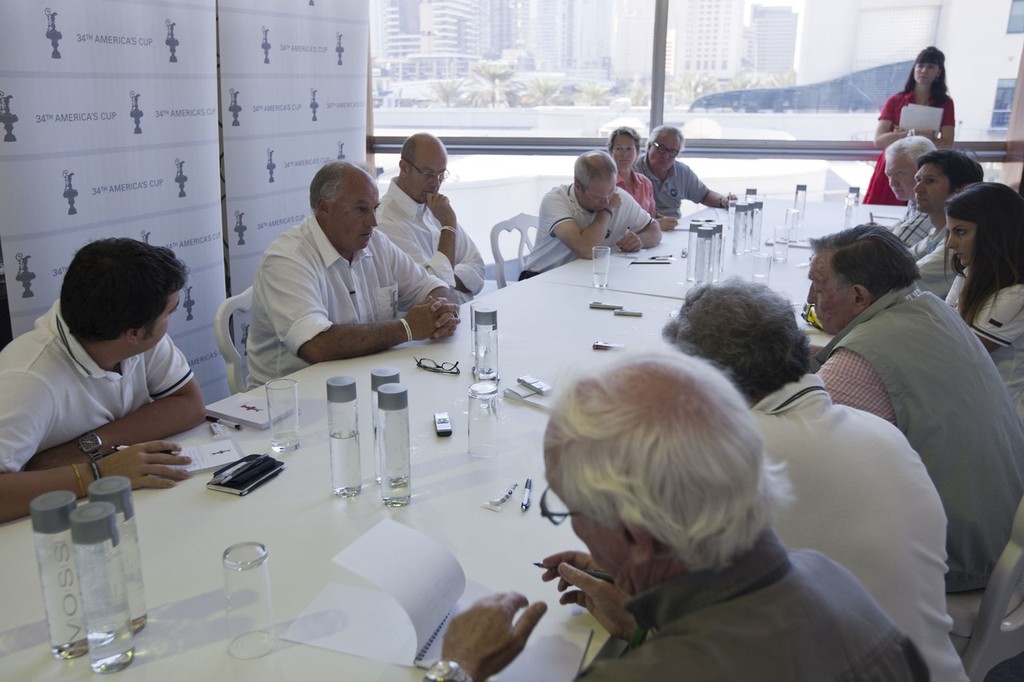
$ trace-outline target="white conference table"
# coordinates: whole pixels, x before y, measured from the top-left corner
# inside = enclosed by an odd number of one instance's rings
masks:
[[[200,474],[170,490],[137,490],[135,496],[150,621],[136,639],[138,659],[117,676],[125,680],[235,679],[256,680],[420,680],[422,672],[281,640],[272,654],[254,661],[235,661],[226,654],[221,553],[228,545],[245,540],[264,541],[269,551],[275,619],[281,629],[294,620],[329,581],[364,586],[330,559],[384,517],[409,525],[447,546],[463,565],[467,579],[496,591],[515,590],[550,603],[541,635],[567,627],[596,628],[591,653],[605,636],[590,616],[559,605],[554,583],[543,583],[532,562],[559,550],[583,548],[567,524],[555,527],[539,515],[539,497],[545,488],[541,444],[545,413],[509,402],[502,404],[501,454],[490,460],[467,456],[466,393],[472,380],[468,307],[464,305],[463,322],[455,336],[432,344],[413,344],[369,357],[310,366],[293,376],[299,380],[302,444],[297,451],[280,456],[287,468],[276,480],[241,498],[204,489],[210,474]],[[643,318],[615,317],[610,311],[589,309],[595,289],[523,282],[492,293],[486,299],[499,310],[499,361],[503,387],[527,372],[558,388],[569,365],[606,366],[620,351],[593,351],[590,344],[598,339],[624,343],[630,350],[665,349],[659,330],[679,303],[671,299],[616,292],[615,301],[644,313]],[[2,581],[0,591],[0,679],[76,680],[92,678],[87,657],[64,663],[50,657],[29,521],[25,519],[0,525]],[[404,509],[382,507],[370,460],[369,371],[383,365],[398,366],[409,389],[412,430],[412,503]],[[360,399],[364,487],[361,496],[347,501],[331,496],[324,381],[341,373],[357,377]],[[448,376],[417,369],[412,358],[427,356],[439,362],[460,361],[461,376]],[[269,433],[245,428],[235,439],[246,452],[265,452]],[[521,488],[499,514],[479,506],[515,481]],[[448,439],[433,435],[432,412],[449,411],[455,433]],[[525,514],[517,507],[525,477],[534,477],[534,505]],[[204,424],[175,439],[185,446],[211,439]]]
[[[330,559],[385,517],[407,525],[442,543],[458,558],[469,580],[495,591],[515,590],[551,606],[536,637],[554,637],[567,630],[594,628],[591,656],[606,635],[588,614],[559,605],[554,583],[543,583],[532,563],[555,551],[584,548],[567,524],[555,527],[539,515],[539,498],[545,487],[541,445],[546,416],[541,410],[504,401],[501,406],[500,455],[491,459],[472,459],[467,453],[466,412],[472,365],[467,304],[457,334],[436,343],[411,343],[373,356],[311,366],[293,375],[300,383],[301,445],[297,451],[281,455],[287,469],[272,482],[243,498],[205,490],[210,473],[200,474],[170,490],[134,491],[150,622],[136,640],[138,658],[117,677],[126,680],[379,680],[389,682],[422,679],[422,671],[280,640],[269,656],[252,661],[234,661],[226,652],[221,552],[236,541],[256,540],[268,545],[275,620],[281,633],[329,582],[367,586]],[[631,265],[625,258],[613,258],[609,289],[593,289],[589,261],[580,261],[491,293],[482,300],[498,309],[499,363],[503,387],[514,384],[516,377],[527,373],[559,388],[575,368],[591,370],[611,365],[624,352],[670,351],[660,336],[663,325],[677,311],[685,291],[685,260],[668,265]],[[0,524],[0,678],[15,680],[81,680],[93,678],[86,656],[66,663],[51,658],[28,519]],[[409,389],[412,438],[412,504],[391,510],[381,505],[370,456],[369,372],[379,366],[396,366]],[[357,499],[339,499],[331,496],[324,380],[343,373],[358,378],[364,487]],[[806,291],[806,249],[791,249],[790,264],[774,271],[771,285],[801,304]],[[246,428],[234,437],[245,452],[266,452],[268,432]],[[460,363],[460,376],[431,373],[415,367],[415,356]],[[500,514],[479,505],[516,482],[521,487]],[[454,433],[449,439],[435,436],[431,417],[436,410],[450,412]],[[596,299],[642,312],[642,317],[622,317],[588,307]],[[173,439],[186,446],[209,441],[211,432],[205,423]],[[533,507],[525,514],[517,508],[522,485],[529,475],[534,480]],[[671,232],[652,254],[679,252],[687,235]],[[621,343],[626,350],[593,351],[594,341]],[[743,278],[742,258],[727,266]],[[834,212],[841,225],[842,206]]]

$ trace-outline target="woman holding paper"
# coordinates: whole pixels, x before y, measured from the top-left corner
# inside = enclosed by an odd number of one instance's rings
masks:
[[[989,352],[1010,392],[1020,415],[1024,418],[1024,198],[1010,187],[1001,184],[984,182],[969,185],[946,202],[948,236],[947,247],[952,253],[952,267],[958,274],[946,299],[959,313]]]
[[[954,135],[954,105],[946,87],[945,56],[937,47],[929,46],[919,53],[912,68],[903,91],[888,98],[882,109],[875,135],[875,147],[883,151],[878,159],[864,199],[865,204],[906,205],[894,196],[885,173],[885,160],[884,149],[899,139],[915,135],[927,137],[940,148],[948,148],[952,146]],[[911,118],[918,120],[937,120],[938,124],[916,125]],[[936,110],[920,109],[916,107],[926,107]],[[917,105],[907,110],[908,105]]]

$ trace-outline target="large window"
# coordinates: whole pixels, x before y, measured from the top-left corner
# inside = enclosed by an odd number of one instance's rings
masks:
[[[1024,0],[1012,0],[1010,9],[1010,13],[1007,31],[1009,33],[1024,33]]]
[[[958,110],[958,139],[991,140],[989,111],[963,104],[989,100],[998,80],[1015,75],[1021,46],[1007,35],[1000,12],[976,12],[973,0],[942,0],[939,4],[896,0],[888,5],[818,0],[561,0],[371,0],[375,134],[389,136],[410,129],[453,131],[462,136],[534,138],[596,138],[620,124],[631,124],[644,134],[652,121],[652,91],[665,94],[653,109],[655,121],[694,127],[696,137],[724,139],[871,141],[881,103],[903,86],[915,55],[926,45],[939,45],[948,55],[947,74]],[[664,70],[652,75],[658,8],[666,6],[663,44]],[[995,0],[1010,12],[1010,30],[1024,21],[1024,0]]]
[[[879,111],[886,98],[902,89],[918,52],[927,45],[939,45],[947,54],[947,75],[957,108],[956,142],[977,151],[983,162],[1002,157],[1007,99],[1004,80],[1015,78],[1022,40],[1007,34],[1003,11],[978,12],[975,0],[892,0],[886,4],[821,0],[370,0],[374,98],[372,144],[383,187],[397,171],[397,146],[410,132],[429,131],[447,140],[452,177],[443,190],[458,197],[461,216],[473,217],[485,245],[488,226],[520,212],[536,213],[543,191],[570,176],[572,156],[601,144],[610,130],[626,124],[646,136],[651,125],[667,123],[681,127],[687,139],[684,160],[717,191],[737,191],[754,185],[769,195],[790,196],[794,183],[809,184],[818,197],[841,199],[849,185],[866,186],[879,152],[872,144]],[[1023,18],[1024,0],[991,0],[1015,17]],[[995,115],[986,105],[998,89]]]
[[[1001,79],[998,81],[993,109],[991,124],[992,128],[1007,128],[1009,124],[1012,104],[1014,96],[1016,83],[1016,79]]]

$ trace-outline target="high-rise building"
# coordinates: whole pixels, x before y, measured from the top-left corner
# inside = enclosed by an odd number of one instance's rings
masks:
[[[468,72],[469,66],[479,60],[481,51],[480,38],[481,13],[475,0],[439,0],[432,2],[417,0],[381,0],[381,45],[376,55],[399,80],[412,79],[449,79],[463,76]]]
[[[669,28],[674,41],[671,46],[674,62],[671,72],[677,75],[688,73],[705,73],[719,80],[730,80],[741,70],[741,52],[743,33],[743,0],[684,0],[670,5]]]
[[[574,45],[573,18],[574,0],[528,0],[525,45],[526,50],[534,56],[538,71],[566,71],[574,66]]]
[[[794,63],[798,16],[791,8],[783,7],[754,5],[752,9],[749,35],[751,39],[748,44],[747,63],[749,70],[759,74],[785,74],[794,69]]]
[[[642,38],[653,34],[654,18],[650,5],[632,0],[615,0],[613,7],[614,27],[611,36],[611,61],[613,78],[631,80],[640,76],[649,77],[652,64],[652,50],[650,41]],[[667,55],[667,64],[672,65],[671,57]]]

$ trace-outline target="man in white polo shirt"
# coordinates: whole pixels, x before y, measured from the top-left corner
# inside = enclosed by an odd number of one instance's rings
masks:
[[[128,476],[134,487],[169,487],[189,474],[179,467],[190,460],[167,453],[178,448],[174,443],[152,440],[178,433],[202,421],[205,411],[202,392],[185,358],[166,334],[169,318],[178,305],[180,291],[186,280],[186,268],[169,249],[122,238],[96,240],[78,251],[65,274],[59,300],[36,322],[34,330],[16,338],[0,354],[0,381],[5,389],[0,396],[0,522],[26,514],[32,497],[51,490],[70,490],[83,497],[89,482],[104,475]],[[117,446],[141,443],[116,453]]]
[[[519,279],[524,279],[580,258],[592,259],[592,247],[601,245],[617,247],[620,251],[631,252],[657,245],[661,240],[661,231],[656,221],[623,189],[616,187],[617,172],[614,160],[606,151],[592,151],[580,155],[575,163],[573,183],[556,187],[547,193],[541,202],[537,242],[529,257],[528,268]]]

